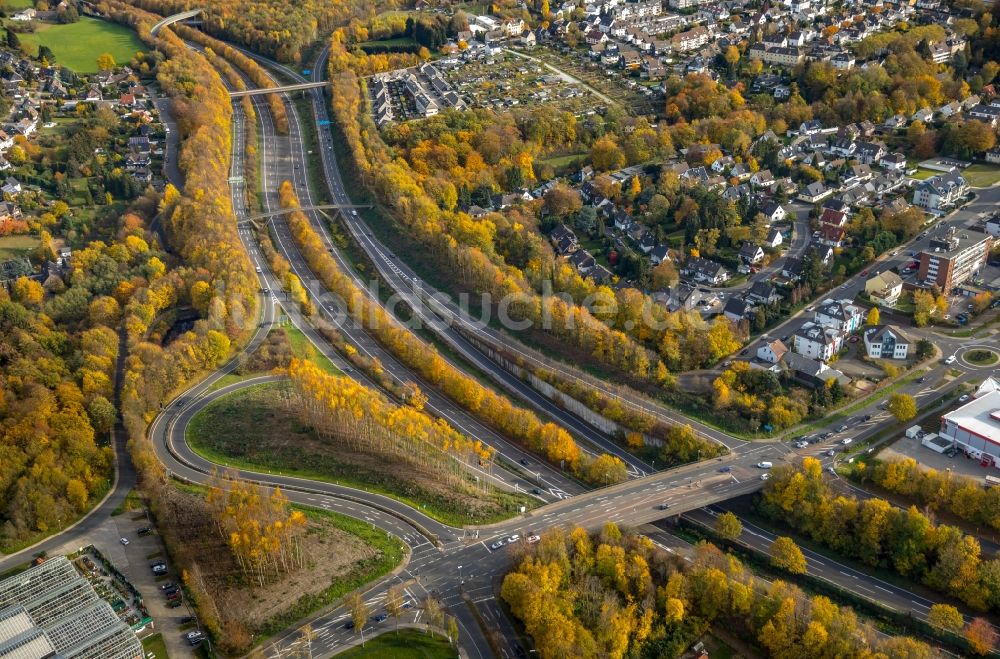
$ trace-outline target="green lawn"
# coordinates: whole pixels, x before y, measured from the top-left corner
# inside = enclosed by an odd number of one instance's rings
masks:
[[[168,655],[164,639],[160,633],[142,639],[143,648],[147,656],[151,653],[154,655],[153,659],[168,659]]]
[[[0,4],[2,8],[9,12],[34,7],[34,0],[3,0]]]
[[[397,37],[388,39],[367,41],[360,44],[360,47],[364,50],[381,46],[393,48],[394,47],[412,47],[416,48],[418,45],[416,41],[411,37]]]
[[[302,331],[289,324],[285,329],[294,354],[296,358],[306,361],[311,361],[323,371],[328,374],[335,375],[344,375],[327,357],[321,354],[309,340]]]
[[[971,187],[981,188],[985,187],[989,187],[1000,182],[1000,167],[993,165],[980,163],[976,163],[963,170],[962,174]]]
[[[399,630],[398,636],[392,632],[386,632],[365,643],[365,647],[357,646],[337,655],[338,659],[360,659],[364,658],[393,659],[451,659],[457,657],[457,653],[447,640],[439,636],[432,636],[416,630],[408,629]]]
[[[62,25],[45,23],[40,25],[35,33],[19,35],[20,42],[34,46],[47,45],[56,56],[57,63],[70,68],[79,73],[93,73],[98,71],[96,61],[102,53],[110,53],[118,64],[129,63],[137,51],[146,50],[135,33],[130,29],[110,22],[84,17],[75,23]]]
[[[29,235],[11,235],[0,238],[0,261],[4,261],[23,256],[35,249],[39,245],[39,241],[37,237]]]
[[[927,169],[919,168],[914,173],[909,175],[911,179],[912,178],[916,180],[924,180],[936,175],[943,173]]]

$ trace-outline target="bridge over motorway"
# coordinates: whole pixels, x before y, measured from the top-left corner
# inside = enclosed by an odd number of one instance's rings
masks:
[[[203,9],[194,9],[168,16],[162,19],[153,25],[150,30],[151,35],[155,37],[160,30],[165,27],[174,23],[193,18],[201,13]]]
[[[323,204],[321,205],[315,205],[301,206],[292,208],[280,209],[254,214],[245,215],[238,221],[238,225],[244,225],[257,222],[257,221],[290,213],[294,211],[308,212],[313,211],[320,211],[336,209],[370,209],[373,205],[357,204]]]
[[[318,82],[309,82],[286,85],[278,87],[238,90],[229,91],[232,98],[237,98],[275,93],[282,93],[326,87],[329,84],[323,80]]]

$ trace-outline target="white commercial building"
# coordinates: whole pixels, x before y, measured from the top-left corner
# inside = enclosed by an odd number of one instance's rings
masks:
[[[989,377],[976,393],[974,399],[957,409],[942,416],[940,435],[949,440],[975,458],[980,460],[987,466],[1000,466],[1000,383]]]

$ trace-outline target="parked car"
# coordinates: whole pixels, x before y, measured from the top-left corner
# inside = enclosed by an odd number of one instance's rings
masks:
[[[197,621],[197,618],[194,616],[185,616],[179,619],[179,624],[182,625],[192,623]]]
[[[492,550],[496,550],[500,548],[504,545],[504,540],[501,539],[491,544],[489,548]]]
[[[176,608],[181,607],[182,603],[181,599],[174,599],[176,600],[171,600],[167,602],[168,609],[169,608]]]
[[[127,538],[123,537],[120,538],[120,543],[124,546],[129,544],[129,540]]]
[[[971,397],[967,394],[963,394],[959,399],[959,402],[963,403],[967,401]]]
[[[137,533],[139,536],[143,536],[147,535],[151,533],[151,528],[149,527],[143,527],[139,529],[138,528]]]

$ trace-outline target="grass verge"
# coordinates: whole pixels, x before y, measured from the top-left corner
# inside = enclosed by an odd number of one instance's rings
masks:
[[[331,446],[317,441],[310,428],[302,426],[291,412],[287,410],[282,398],[290,389],[288,382],[274,382],[254,386],[223,396],[199,412],[188,427],[186,438],[192,449],[207,460],[229,467],[280,474],[347,486],[390,497],[408,505],[446,524],[455,525],[491,523],[513,517],[521,505],[529,509],[538,504],[531,496],[495,491],[477,496],[475,500],[437,488],[413,474],[399,474],[400,470],[374,456],[355,453],[341,446]],[[482,502],[479,510],[473,510],[472,502]]]
[[[168,659],[168,655],[165,642],[163,638],[162,634],[158,633],[142,639],[142,645],[147,659]]]
[[[111,512],[111,516],[117,516],[129,511],[140,510],[144,507],[141,499],[135,489],[131,489],[121,503]]]
[[[411,629],[404,629],[397,633],[386,632],[367,641],[363,647],[359,646],[347,650],[337,655],[341,659],[452,659],[459,655],[446,639]]]

